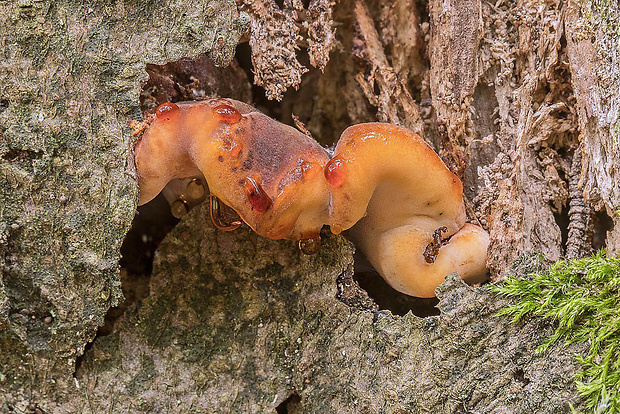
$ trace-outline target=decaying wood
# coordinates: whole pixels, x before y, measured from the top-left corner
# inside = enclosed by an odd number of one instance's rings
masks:
[[[456,0],[448,8],[443,0],[431,0],[428,5],[431,18],[431,34],[429,47],[430,67],[430,85],[437,121],[447,133],[443,145],[445,149],[443,153],[448,159],[451,167],[459,176],[463,176],[464,170],[467,165],[467,153],[469,142],[473,136],[471,121],[469,117],[469,110],[479,78],[485,68],[479,68],[479,46],[483,32],[482,5],[480,0]]]
[[[569,189],[569,217],[568,236],[565,256],[570,259],[586,257],[592,253],[593,217],[594,212],[591,206],[584,198],[580,181],[582,169],[582,151],[579,147],[575,152],[572,162],[568,179]]]
[[[423,136],[423,126],[418,107],[403,81],[394,68],[390,66],[385,55],[384,46],[380,43],[378,34],[368,8],[363,0],[357,0],[354,9],[357,33],[357,37],[353,39],[353,57],[358,60],[362,69],[355,75],[355,79],[361,87],[370,104],[377,107],[377,120],[403,126]],[[413,35],[417,35],[417,26],[411,31]],[[379,93],[375,94],[375,88],[378,88]]]
[[[329,53],[334,45],[334,31],[332,17],[332,3],[328,0],[311,0],[306,10],[300,0],[285,0],[282,7],[278,6],[274,0],[246,0],[244,9],[250,14],[250,44],[252,48],[252,60],[256,84],[264,87],[266,95],[269,99],[281,100],[285,91],[291,87],[296,88],[300,85],[302,77],[308,70],[299,60],[298,53],[301,44],[307,47],[311,65],[323,70],[329,60]]]
[[[252,100],[251,86],[244,72],[234,60],[226,67],[217,67],[208,56],[203,55],[195,59],[186,58],[163,65],[156,65],[150,64],[145,67],[149,77],[148,81],[143,85],[140,97],[140,104],[143,112],[151,114],[155,112],[156,107],[165,102],[173,102],[199,100],[220,96],[224,96],[247,102]]]
[[[483,27],[478,29],[484,33],[478,53],[479,88],[483,94],[480,98],[496,102],[491,139],[482,140],[488,145],[496,145],[498,154],[490,167],[482,167],[482,176],[491,187],[477,194],[475,200],[487,221],[492,240],[488,264],[496,278],[521,251],[543,251],[552,261],[562,256],[561,233],[554,216],[566,205],[567,193],[564,170],[565,163],[557,152],[569,150],[576,144],[574,134],[576,123],[572,118],[572,102],[570,91],[562,87],[570,81],[557,75],[561,68],[564,4],[560,2],[530,1],[518,6],[505,2],[481,4]]]
[[[570,1],[566,10],[567,48],[576,99],[584,155],[581,182],[588,199],[599,210],[604,209],[614,219],[614,228],[607,237],[607,246],[610,251],[616,254],[620,252],[620,223],[617,211],[620,204],[620,164],[619,160],[620,146],[620,89],[620,58],[618,51],[620,36],[618,29],[620,22],[620,10],[617,2],[577,1]]]

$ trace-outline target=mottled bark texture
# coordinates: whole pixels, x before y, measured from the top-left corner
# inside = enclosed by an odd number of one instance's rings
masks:
[[[620,7],[616,1],[578,1],[572,0],[566,9],[567,47],[578,110],[583,157],[583,168],[581,176],[581,183],[588,198],[598,209],[605,209],[614,220],[614,229],[608,234],[607,241],[608,250],[616,254],[620,253],[620,226],[618,210],[620,209],[620,86]]]
[[[618,9],[614,2],[539,1],[497,2],[431,0],[431,86],[439,123],[447,124],[448,156],[458,166],[458,160],[464,160],[466,192],[473,199],[479,219],[489,228],[492,240],[489,261],[493,277],[498,278],[507,264],[524,251],[542,252],[554,261],[562,256],[582,257],[592,251],[593,210],[604,210],[617,221],[618,191],[617,168],[619,164],[618,139]],[[607,248],[617,253],[617,229],[607,239]],[[575,180],[575,170],[582,165],[581,180]],[[562,241],[562,232],[568,232],[568,240]],[[576,152],[583,152],[583,159],[574,156]]]
[[[131,306],[112,334],[97,339],[77,372],[73,397],[61,401],[38,400],[41,410],[59,412],[158,412],[217,412],[270,413],[293,393],[298,396],[297,413],[390,412],[566,413],[569,402],[580,406],[571,377],[579,366],[573,356],[580,348],[556,346],[545,355],[536,355],[534,351],[552,327],[538,319],[517,325],[493,316],[507,302],[483,289],[470,288],[453,274],[439,290],[441,315],[422,319],[410,314],[400,318],[387,312],[348,306],[337,298],[343,284],[348,286],[343,301],[354,302],[356,297],[365,295],[351,280],[353,247],[341,237],[328,237],[319,256],[302,255],[294,242],[275,242],[259,237],[246,228],[227,234],[212,227],[205,204],[185,217],[160,245],[150,285],[150,296],[139,306]],[[538,263],[522,263],[519,272]]]
[[[0,411],[7,412],[5,389],[15,385],[25,393],[37,388],[50,395],[71,385],[76,358],[93,338],[108,309],[122,298],[118,273],[119,249],[135,211],[137,187],[128,163],[131,146],[127,125],[128,118],[140,118],[139,96],[140,82],[146,80],[145,66],[209,52],[215,62],[225,64],[231,60],[238,40],[247,27],[248,17],[239,13],[233,1],[86,2],[28,1],[0,1],[0,270]]]
[[[251,19],[249,41],[252,48],[252,60],[256,84],[265,88],[266,97],[281,100],[285,91],[290,87],[298,88],[302,80],[302,75],[308,71],[298,55],[301,47],[305,47],[310,65],[323,71],[329,59],[329,54],[334,45],[334,30],[332,18],[332,9],[333,3],[329,0],[310,0],[306,7],[301,0],[284,0],[278,5],[275,0],[243,0],[243,9],[249,13]]]

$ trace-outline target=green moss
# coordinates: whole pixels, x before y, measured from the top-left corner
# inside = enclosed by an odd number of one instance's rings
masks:
[[[550,267],[548,272],[533,274],[525,279],[510,277],[500,284],[490,287],[493,291],[515,298],[517,302],[500,311],[500,315],[512,315],[515,322],[526,316],[539,316],[554,320],[558,325],[554,333],[536,351],[540,353],[545,352],[551,344],[559,340],[569,343],[585,343],[589,345],[585,356],[576,355],[583,369],[576,377],[578,390],[587,401],[588,408],[597,413],[620,413],[620,258],[609,257],[602,251],[589,258],[557,262]]]

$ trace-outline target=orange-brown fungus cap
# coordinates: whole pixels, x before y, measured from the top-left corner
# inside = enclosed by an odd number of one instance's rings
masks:
[[[150,201],[172,178],[203,176],[213,197],[235,210],[243,220],[258,233],[269,238],[302,240],[301,247],[311,252],[318,248],[318,236],[323,225],[328,223],[335,234],[349,229],[349,235],[379,272],[396,289],[411,296],[434,297],[434,290],[448,273],[456,271],[470,284],[486,278],[486,249],[489,243],[488,234],[478,226],[466,224],[461,182],[420,137],[403,128],[381,123],[360,124],[346,130],[338,143],[332,160],[317,142],[295,129],[277,122],[244,103],[228,99],[212,99],[207,101],[161,105],[135,148],[140,188],[140,204]],[[234,225],[224,222],[212,208],[213,219],[223,228],[232,229]],[[433,256],[432,264],[426,261],[425,253]]]
[[[165,105],[168,111],[162,111],[151,124],[136,147],[136,162],[138,166],[141,192],[141,204],[153,198],[170,179],[198,171],[205,177],[211,193],[233,209],[258,233],[267,237],[299,239],[318,233],[327,219],[329,198],[327,184],[321,172],[329,158],[326,152],[316,141],[293,128],[279,123],[241,102],[228,99],[213,99],[206,101]],[[179,111],[174,117],[164,115],[172,111]]]

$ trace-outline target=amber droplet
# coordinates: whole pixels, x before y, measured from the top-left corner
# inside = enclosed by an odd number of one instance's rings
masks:
[[[314,238],[304,239],[299,241],[298,245],[301,252],[307,255],[314,255],[320,252],[321,245],[321,241],[320,236]]]
[[[227,104],[221,104],[214,107],[213,110],[217,117],[223,122],[227,124],[233,124],[238,122],[241,120],[242,116],[239,111],[235,108]]]
[[[180,219],[186,215],[189,211],[189,207],[187,203],[184,199],[180,198],[179,198],[172,203],[170,207],[171,207],[171,214],[176,218]]]
[[[329,184],[334,187],[338,187],[342,185],[345,179],[346,173],[345,169],[346,169],[345,163],[342,159],[336,158],[332,158],[327,164],[324,171],[325,177]]]
[[[186,189],[186,193],[189,198],[196,200],[201,199],[205,194],[205,188],[202,182],[198,179],[192,179],[187,185]]]
[[[244,185],[244,190],[253,210],[262,213],[266,212],[271,206],[272,202],[271,198],[267,194],[262,187],[259,182],[254,179],[250,177],[246,177]]]
[[[175,114],[179,111],[179,108],[175,103],[167,102],[158,106],[156,110],[156,115],[157,119],[164,119],[168,120],[171,116]]]
[[[213,223],[217,228],[223,231],[233,231],[237,229],[242,223],[239,219],[229,222],[228,222],[222,218],[222,213],[221,209],[220,200],[216,197],[211,195],[209,198],[210,202],[210,216]]]

